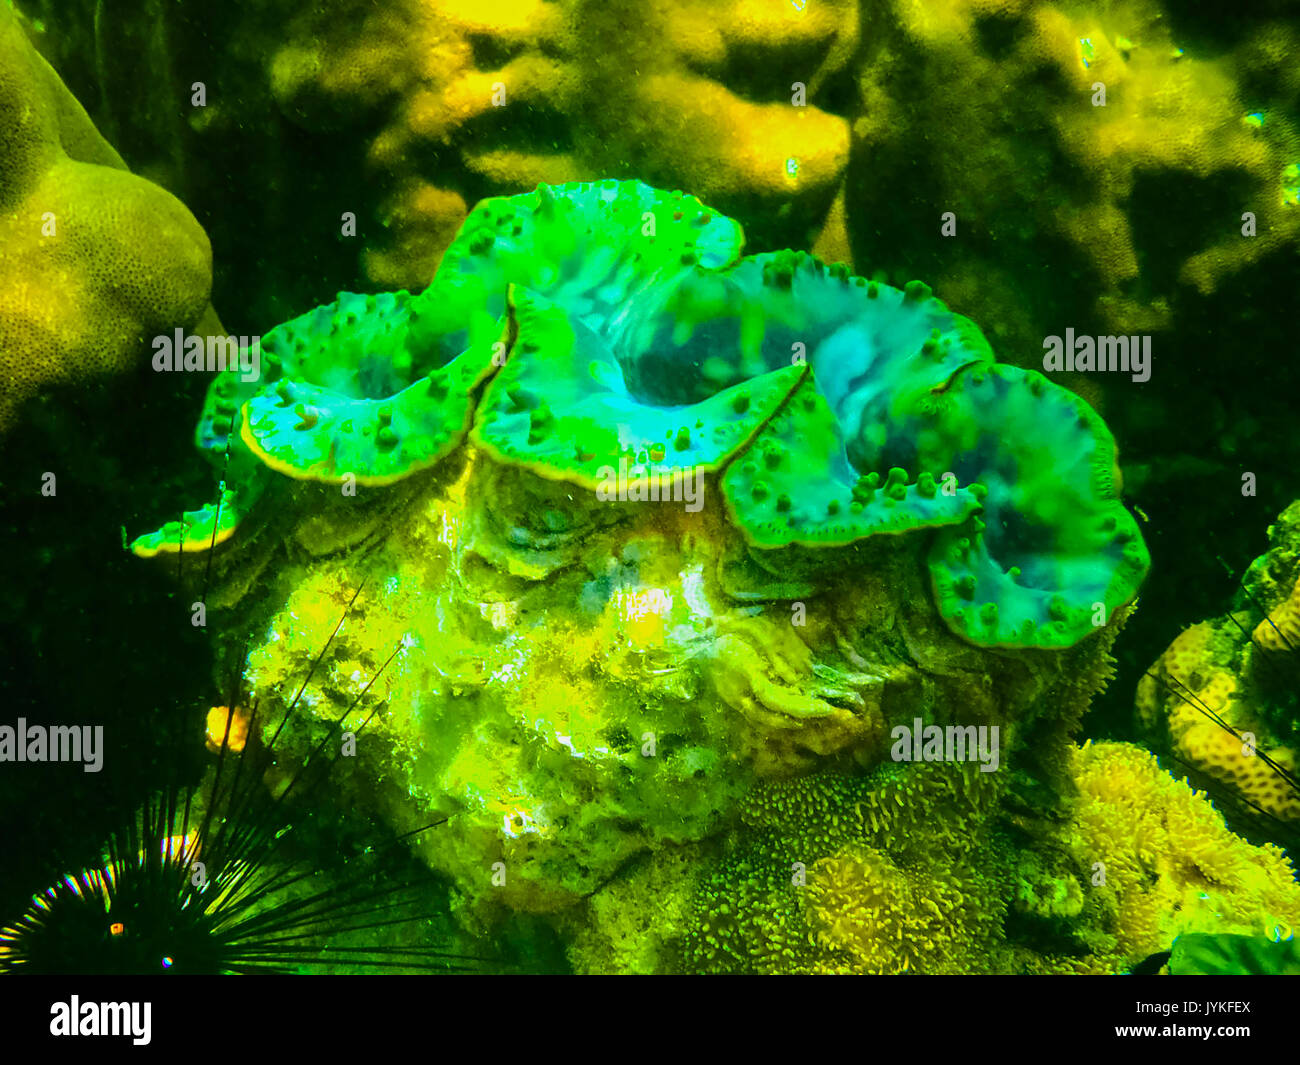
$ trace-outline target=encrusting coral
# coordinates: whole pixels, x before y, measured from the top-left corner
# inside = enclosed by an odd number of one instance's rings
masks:
[[[1059,0],[899,0],[881,22],[870,61],[860,67],[861,116],[855,119],[847,199],[857,255],[890,262],[910,232],[940,233],[939,210],[952,212],[963,238],[911,242],[908,261],[957,305],[979,318],[1007,350],[1037,350],[1041,337],[1060,331],[1045,314],[1062,303],[1043,292],[1043,247],[1051,245],[1055,277],[1069,276],[1079,316],[1095,317],[1101,333],[1154,333],[1174,327],[1184,286],[1209,295],[1242,272],[1282,253],[1300,227],[1286,172],[1300,154],[1300,133],[1295,124],[1296,83],[1282,59],[1294,49],[1294,29],[1262,18],[1238,44],[1208,52],[1177,36],[1184,23],[1153,0],[1124,0],[1099,6]],[[1152,196],[1181,201],[1159,231],[1150,225]],[[1176,241],[1166,235],[1175,223],[1182,230]],[[943,137],[923,136],[935,128],[950,132]]]
[[[1206,798],[1161,770],[1152,755],[1128,744],[1104,743],[1068,748],[1071,788],[1063,802],[1026,837],[1018,799],[999,793],[1003,785],[960,766],[887,767],[868,778],[823,774],[758,787],[745,804],[748,833],[735,849],[696,878],[688,920],[675,919],[670,942],[660,943],[661,966],[718,972],[1012,973],[1109,973],[1123,971],[1149,955],[1168,950],[1177,937],[1209,931],[1271,936],[1293,926],[1300,911],[1300,886],[1285,855],[1271,844],[1258,848],[1231,834]],[[578,952],[583,965],[596,972],[620,945],[613,927],[606,942],[589,933]],[[892,783],[901,771],[919,777],[896,804]],[[634,866],[617,891],[630,906],[640,871]]]
[[[1246,575],[1236,608],[1229,614],[1190,626],[1180,634],[1141,680],[1137,693],[1137,716],[1159,750],[1167,750],[1255,812],[1293,824],[1300,819],[1300,789],[1296,782],[1300,736],[1300,707],[1297,703],[1298,652],[1296,579],[1300,578],[1300,504],[1291,504],[1269,531],[1271,549],[1253,563]]]
[[[211,256],[207,237],[187,208],[165,190],[129,172],[43,58],[31,46],[13,9],[0,6],[0,431],[10,425],[22,403],[50,386],[69,382],[88,388],[99,378],[132,370],[144,363],[151,337],[181,329],[218,333],[221,328],[210,308]]]

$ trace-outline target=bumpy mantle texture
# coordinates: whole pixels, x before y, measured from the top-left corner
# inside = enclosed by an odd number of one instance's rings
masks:
[[[919,530],[937,530],[927,556],[936,607],[955,634],[982,647],[1066,649],[1095,631],[1134,596],[1150,562],[1141,535],[1121,501],[1113,438],[1088,404],[1035,372],[998,364],[978,327],[950,311],[919,281],[897,290],[793,251],[744,256],[741,226],[684,194],[660,192],[636,181],[539,186],[533,194],[485,200],[473,210],[423,294],[348,295],[273,329],[262,341],[263,373],[251,383],[230,372],[213,382],[197,433],[199,447],[227,476],[220,500],[133,542],[135,553],[199,552],[230,538],[275,475],[330,484],[389,485],[446,461],[468,438],[494,461],[594,491],[620,467],[628,469],[628,496],[700,472],[717,479],[730,519],[759,553],[787,548],[828,549]]]

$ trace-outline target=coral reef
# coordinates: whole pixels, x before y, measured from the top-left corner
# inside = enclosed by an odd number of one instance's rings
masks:
[[[1284,935],[1300,910],[1300,888],[1288,861],[1275,846],[1254,847],[1231,834],[1205,798],[1160,769],[1150,754],[1128,744],[1066,746],[1071,786],[1050,805],[1026,801],[1033,792],[1025,778],[991,780],[966,766],[883,766],[869,774],[824,773],[757,785],[744,800],[743,830],[723,855],[669,851],[671,867],[693,873],[665,886],[662,865],[630,866],[589,900],[586,931],[572,949],[577,967],[602,972],[639,948],[638,969],[747,973],[1114,973],[1198,935]],[[655,931],[628,928],[621,914],[652,909],[663,898],[673,918]]]
[[[1168,750],[1226,793],[1266,816],[1293,824],[1300,819],[1300,789],[1296,785],[1297,749],[1300,744],[1300,709],[1296,697],[1297,660],[1295,581],[1300,577],[1300,502],[1288,507],[1269,530],[1270,550],[1254,562],[1245,576],[1237,607],[1229,614],[1190,626],[1173,641],[1137,686],[1137,715],[1158,750]]]
[[[16,14],[7,6],[0,10],[0,430],[10,425],[23,402],[56,384],[69,383],[88,389],[105,376],[129,372],[142,364],[150,337],[180,328],[215,333],[221,329],[209,305],[212,257],[205,233],[186,208],[165,190],[130,173],[56,75],[26,39]]]
[[[149,115],[138,155],[205,213],[255,213],[255,229],[331,263],[311,279],[264,261],[260,244],[229,249],[247,268],[229,281],[241,307],[319,303],[325,278],[352,278],[356,287],[416,288],[429,278],[475,200],[549,183],[634,174],[658,185],[688,187],[744,222],[762,247],[812,247],[824,258],[852,261],[858,272],[927,277],[949,304],[981,322],[1008,363],[1036,362],[1042,339],[1071,324],[1082,332],[1159,335],[1162,350],[1177,351],[1208,324],[1197,300],[1237,314],[1236,295],[1277,275],[1297,232],[1295,167],[1300,164],[1300,87],[1288,63],[1296,30],[1265,12],[1244,19],[1223,44],[1203,42],[1181,5],[1119,0],[1098,7],[1066,0],[973,0],[795,4],[516,0],[485,13],[464,0],[402,0],[382,6],[339,0],[310,7],[279,0],[229,18],[150,3],[138,22],[99,25],[88,40],[92,0],[27,0],[21,5],[43,21],[42,46],[62,72],[99,71],[98,106],[110,130]],[[212,159],[249,151],[250,137],[276,164],[254,174],[237,202],[217,169],[183,165],[181,157]],[[195,52],[209,59],[209,101],[177,120],[175,101],[193,90],[182,58]],[[148,56],[159,78],[136,79],[112,60],[113,53]],[[1077,376],[1068,382],[1092,401],[1114,387]],[[318,181],[319,152],[332,159],[330,182]],[[956,233],[941,232],[943,213],[952,212]],[[339,235],[344,212],[353,216],[352,235]],[[311,225],[297,224],[306,196]]]
[[[1152,335],[1154,375],[1183,373],[1182,352],[1236,350],[1238,359],[1204,359],[1205,388],[1160,392],[1117,375],[1059,375],[1107,418],[1124,446],[1130,493],[1158,520],[1163,495],[1194,490],[1191,479],[1228,475],[1253,438],[1291,439],[1284,392],[1233,388],[1238,374],[1265,374],[1289,337],[1275,318],[1251,310],[1284,302],[1296,286],[1294,168],[1300,160],[1300,86],[1289,63],[1296,31],[1273,11],[1234,9],[1223,40],[1208,40],[1190,5],[1152,0],[1032,0],[724,5],[693,0],[530,0],[482,10],[461,0],[332,1],[312,6],[277,0],[232,14],[148,2],[138,20],[92,20],[94,0],[18,0],[44,24],[40,46],[70,83],[97,72],[82,95],[105,130],[134,131],[132,164],[183,196],[208,224],[224,263],[217,300],[242,333],[259,332],[338,291],[423,286],[475,201],[553,181],[636,176],[665,187],[688,187],[744,223],[757,248],[806,247],[880,281],[925,277],[950,307],[980,322],[1005,363],[1038,366],[1046,335]],[[1255,467],[1280,474],[1295,460],[1286,444],[1254,456]],[[115,56],[146,56],[156,76],[141,80]],[[206,103],[177,108],[193,91],[195,67],[205,72]],[[266,160],[231,183],[224,159]],[[1179,526],[1178,554],[1201,550],[1198,539]],[[1206,430],[1187,440],[1179,430],[1193,419]],[[1260,479],[1271,494],[1283,478]],[[1219,518],[1220,535],[1240,535]]]
[[[1261,15],[1221,49],[1196,48],[1187,19],[1152,0],[1118,0],[1099,7],[1062,0],[957,0],[936,4],[889,0],[864,10],[847,0],[805,5],[626,0],[595,6],[575,0],[513,0],[486,13],[464,0],[401,0],[377,10],[353,0],[333,0],[309,8],[281,1],[226,25],[223,61],[231,79],[213,84],[211,106],[164,142],[189,133],[199,153],[228,139],[246,116],[275,110],[290,128],[342,144],[346,168],[383,190],[379,208],[366,214],[361,276],[374,287],[416,287],[432,274],[475,198],[550,183],[636,174],[656,184],[684,186],[748,222],[766,245],[820,243],[825,254],[852,244],[858,263],[929,277],[949,301],[984,323],[1007,353],[1035,350],[1054,325],[1041,268],[1045,245],[1067,264],[1078,314],[1121,334],[1168,329],[1180,311],[1181,286],[1206,295],[1285,250],[1296,231],[1297,83],[1286,61],[1295,44],[1293,28]],[[66,66],[99,67],[114,92],[102,105],[117,125],[134,109],[164,121],[157,99],[190,84],[133,85],[103,56],[104,41],[79,38],[74,4],[27,1],[48,29],[47,50]],[[113,28],[164,68],[175,61],[152,41],[164,35],[180,53],[211,31],[202,19],[152,4],[138,28]],[[1146,204],[1170,190],[1184,205],[1184,233],[1166,246],[1144,217]],[[959,219],[960,239],[938,236],[942,209]],[[1243,239],[1241,212],[1255,214],[1255,236]],[[1094,103],[1097,82],[1106,85],[1105,104]],[[180,180],[176,159],[158,159]]]
[[[436,813],[452,818],[419,852],[456,885],[465,922],[489,926],[505,913],[562,914],[636,858],[652,868],[664,849],[709,841],[742,814],[742,798],[758,780],[779,780],[837,757],[868,771],[889,753],[888,733],[923,722],[994,731],[992,758],[1032,730],[1045,777],[1064,733],[1108,674],[1107,651],[1145,568],[1145,549],[1115,491],[1112,442],[1100,420],[1039,376],[997,366],[977,330],[915,284],[897,291],[791,252],[742,258],[740,227],[690,197],[614,181],[554,187],[478,205],[424,293],[341,298],[266,335],[265,380],[244,383],[233,370],[212,384],[198,432],[199,447],[227,474],[228,509],[250,515],[228,535],[214,506],[208,525],[169,526],[136,542],[137,554],[214,546],[214,603],[234,612],[222,631],[257,632],[246,675],[256,698],[273,707],[310,671],[304,698],[312,725],[290,737],[307,745],[334,720],[338,701],[382,685],[347,787],[401,831]],[[845,882],[897,854],[809,852]],[[800,481],[786,467],[789,434],[821,441],[823,461]],[[903,905],[920,888],[901,867],[887,906]],[[999,607],[988,601],[976,623],[962,604],[997,596],[1014,622],[999,630]],[[1029,644],[1056,652],[994,657],[979,646]],[[1076,620],[1064,595],[1107,607]],[[952,576],[978,552],[980,569]]]
[[[910,269],[926,273],[948,298],[987,324],[1000,346],[1033,352],[1044,335],[1060,332],[1047,313],[1061,301],[1042,299],[1040,266],[1047,246],[1058,259],[1053,275],[1071,277],[1079,320],[1095,318],[1100,333],[1149,333],[1167,330],[1177,312],[1181,285],[1208,295],[1241,271],[1279,254],[1300,229],[1283,174],[1300,149],[1295,110],[1297,84],[1281,67],[1295,31],[1281,23],[1261,22],[1237,47],[1216,53],[1191,49],[1160,4],[1148,0],[1092,5],[1036,0],[957,0],[943,4],[895,3],[860,74],[863,115],[854,122],[849,225],[859,256],[898,255],[897,235],[923,228],[939,237],[939,210],[950,210],[967,230],[961,240],[911,241]],[[1154,231],[1144,216],[1149,199],[1177,189],[1188,224],[1177,243]],[[854,226],[854,210],[873,221],[871,228]],[[1243,234],[1243,211],[1255,217],[1251,234]],[[953,136],[924,137],[932,129],[952,130]]]
[[[259,333],[338,292],[423,286],[476,201],[550,182],[614,176],[691,189],[745,224],[755,248],[804,247],[878,281],[925,278],[951,308],[979,322],[1005,363],[1039,367],[1045,336],[1150,336],[1154,381],[1183,374],[1194,350],[1203,387],[1169,390],[1119,374],[1053,373],[1105,416],[1123,446],[1127,492],[1165,530],[1172,556],[1213,564],[1200,524],[1175,519],[1181,499],[1250,468],[1261,476],[1258,520],[1284,506],[1292,452],[1288,390],[1239,388],[1242,379],[1268,380],[1290,338],[1281,317],[1255,308],[1284,305],[1300,282],[1293,170],[1300,158],[1300,85],[1289,62],[1296,30],[1270,6],[1232,9],[1219,24],[1177,0],[1027,0],[785,4],[563,0],[497,5],[489,14],[459,0],[332,1],[311,6],[276,0],[230,13],[147,0],[134,20],[94,19],[95,0],[16,0],[42,23],[38,44],[135,168],[180,194],[206,224],[221,262],[216,301],[238,333]],[[1167,636],[1156,617],[1188,605],[1215,612],[1207,586],[1191,581],[1175,592],[1152,586],[1130,642],[1137,648]],[[1249,551],[1244,525],[1210,512],[1223,554]],[[232,180],[229,159],[262,159]],[[121,57],[139,57],[155,73],[143,79]],[[200,73],[207,100],[186,107]],[[1120,662],[1134,676],[1145,651]]]
[[[224,373],[210,386],[194,439],[217,479],[215,500],[133,541],[133,552],[202,597],[221,676],[240,673],[248,695],[205,700],[208,747],[276,753],[249,786],[285,798],[298,765],[338,754],[327,801],[299,803],[306,820],[381,827],[464,936],[554,935],[574,971],[659,973],[1121,973],[1169,953],[1169,972],[1289,970],[1300,890],[1285,852],[1234,835],[1209,800],[1128,743],[1079,743],[1082,716],[1114,673],[1111,655],[1151,561],[1121,490],[1206,473],[1204,463],[1152,464],[1188,407],[1113,403],[1130,379],[1047,378],[1033,369],[1048,333],[1155,334],[1162,361],[1265,274],[1285,290],[1300,201],[1295,31],[1249,18],[1216,50],[1184,39],[1192,20],[1151,0],[955,0],[757,4],[731,0],[509,0],[486,13],[466,0],[273,0],[224,16],[149,0],[127,29],[95,16],[93,41],[61,33],[93,0],[25,0],[34,22],[0,9],[0,344],[8,361],[0,424],[52,385],[131,371],[150,333],[214,331],[207,238],[177,199],[129,171],[35,50],[98,74],[97,115],[135,169],[200,202],[212,229],[245,209],[226,281],[249,325],[285,319],[260,340],[261,374]],[[1297,819],[1295,657],[1300,631],[1300,503],[1280,518],[1231,613],[1182,633],[1138,688],[1140,722],[1204,784],[1284,824]],[[1121,475],[1115,438],[1098,413],[1109,402],[1118,425],[1142,423],[1146,461]],[[156,76],[124,79],[113,42],[144,45]],[[150,132],[117,141],[128,100],[146,100]],[[213,158],[257,159],[236,182]],[[1227,408],[1211,385],[1178,402]]]

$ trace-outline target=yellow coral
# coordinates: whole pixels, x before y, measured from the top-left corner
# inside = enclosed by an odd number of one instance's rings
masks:
[[[147,353],[149,336],[200,326],[203,333],[220,331],[208,305],[211,277],[211,253],[206,235],[188,210],[165,190],[129,172],[52,70],[28,42],[13,10],[0,6],[0,430],[10,423],[21,403],[51,384],[85,380],[134,368]]]
[[[389,236],[369,243],[362,257],[367,276],[377,285],[414,288],[426,284],[465,211],[443,165],[430,172],[430,155],[444,154],[492,192],[510,193],[536,185],[633,173],[647,180],[688,188],[709,202],[754,204],[756,217],[790,215],[792,200],[811,228],[829,205],[848,163],[848,127],[843,118],[821,109],[813,98],[850,63],[858,42],[858,7],[850,0],[823,0],[815,5],[753,4],[745,0],[680,0],[581,5],[573,1],[514,0],[488,8],[471,0],[398,0],[356,18],[343,0],[331,0],[297,16],[269,63],[270,89],[283,111],[310,127],[330,130],[354,114],[374,114],[366,160],[387,191],[378,212]],[[755,83],[750,70],[781,69],[776,80]]]
[[[1170,688],[1178,691],[1188,684],[1200,686],[1199,672],[1210,659],[1210,644],[1215,630],[1208,622],[1201,622],[1186,629],[1174,640],[1154,666],[1140,680],[1137,691],[1137,705],[1144,727],[1153,728],[1161,718]]]
[[[1119,954],[1133,960],[1168,948],[1177,935],[1187,932],[1259,932],[1278,922],[1294,925],[1300,917],[1300,887],[1284,851],[1270,844],[1256,847],[1230,832],[1206,798],[1159,768],[1154,756],[1138,747],[1120,743],[1088,744],[1077,750],[1073,760],[1077,790],[1071,848],[1080,869],[1089,871],[1093,896],[1107,911]]]
[[[1278,653],[1294,653],[1300,650],[1300,580],[1297,580],[1288,598],[1270,612],[1255,629],[1252,637],[1254,641],[1267,651]]]
[[[1228,788],[1253,807],[1282,820],[1300,820],[1300,796],[1284,775],[1296,773],[1297,755],[1292,748],[1276,740],[1254,704],[1257,695],[1243,688],[1234,672],[1236,651],[1244,641],[1244,623],[1240,617],[1193,625],[1180,634],[1138,685],[1136,705],[1143,726],[1167,741],[1177,758]],[[1276,639],[1278,630],[1291,632],[1293,598],[1274,611],[1280,622],[1276,631],[1265,621],[1256,629],[1255,640],[1263,644],[1260,631],[1266,629]]]
[[[1229,786],[1252,805],[1282,820],[1300,819],[1300,797],[1277,768],[1294,775],[1296,759],[1294,750],[1284,746],[1261,746],[1265,728],[1238,696],[1236,680],[1226,673],[1216,672],[1205,686],[1173,706],[1169,712],[1169,728],[1176,754],[1186,763],[1202,770],[1215,779]],[[1210,711],[1234,730],[1230,731],[1205,712]]]
[[[941,859],[927,864],[921,872],[907,872],[880,850],[852,844],[810,866],[803,904],[817,945],[844,958],[843,962],[823,961],[818,970],[876,974],[977,972],[992,950],[1000,932],[1000,905],[993,903],[988,883],[971,869],[953,866]]]

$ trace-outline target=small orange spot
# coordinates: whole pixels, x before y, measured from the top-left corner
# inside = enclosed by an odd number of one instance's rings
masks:
[[[243,751],[247,738],[249,721],[246,712],[236,708],[233,712],[224,706],[212,707],[207,716],[206,727],[206,745],[210,751],[220,752],[224,741],[229,751],[236,753]],[[229,733],[227,737],[227,722],[229,722]]]
[[[124,934],[124,923],[120,922],[115,922],[110,925],[110,933],[114,936],[119,936]]]

